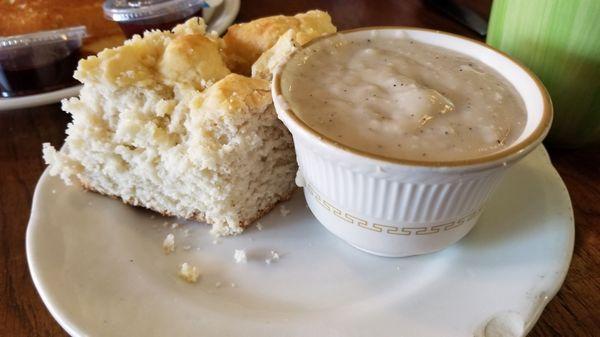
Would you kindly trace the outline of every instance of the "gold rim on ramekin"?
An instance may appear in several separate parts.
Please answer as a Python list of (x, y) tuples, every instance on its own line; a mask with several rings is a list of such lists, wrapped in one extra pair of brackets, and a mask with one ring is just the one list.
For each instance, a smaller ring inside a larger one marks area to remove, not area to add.
[[(357, 155), (395, 164), (429, 167), (456, 167), (492, 163), (516, 154), (534, 144), (547, 133), (552, 121), (553, 107), (548, 92), (537, 76), (529, 69), (505, 53), (494, 48), (482, 42), (456, 34), (435, 30), (422, 28), (401, 26), (372, 26), (346, 30), (318, 37), (310, 41), (290, 54), (288, 61), (292, 59), (295, 54), (301, 50), (309, 47), (315, 43), (333, 36), (361, 31), (390, 29), (391, 30), (404, 30), (423, 31), (437, 34), (441, 34), (479, 44), (485, 48), (499, 54), (507, 59), (527, 74), (538, 88), (542, 96), (543, 107), (541, 120), (533, 132), (525, 139), (503, 150), (480, 157), (462, 160), (442, 161), (430, 161), (395, 158), (377, 154), (354, 148), (338, 142), (330, 137), (315, 130), (298, 117), (289, 106), (285, 109), (291, 119), (304, 130), (328, 144)], [(273, 80), (274, 97), (281, 96), (281, 75), (284, 71), (287, 64), (287, 60), (274, 75)], [(508, 80), (504, 75), (500, 75)]]

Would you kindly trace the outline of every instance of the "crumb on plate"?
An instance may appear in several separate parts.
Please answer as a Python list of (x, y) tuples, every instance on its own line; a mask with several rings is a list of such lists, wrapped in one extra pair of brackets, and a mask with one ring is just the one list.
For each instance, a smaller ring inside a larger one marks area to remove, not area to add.
[(285, 205), (281, 205), (280, 207), (280, 211), (281, 215), (285, 217), (286, 216), (291, 212)]
[(169, 254), (175, 251), (175, 238), (173, 234), (172, 233), (168, 233), (170, 234), (167, 234), (162, 244), (163, 249), (164, 253), (168, 255)]
[(196, 283), (200, 275), (200, 273), (197, 267), (189, 264), (185, 261), (180, 267), (178, 275), (184, 280), (189, 283)]
[(280, 258), (280, 257), (279, 253), (273, 250), (270, 251), (270, 256), (264, 260), (266, 264), (270, 264), (273, 262), (277, 262)]
[(237, 250), (237, 248), (234, 252), (234, 259), (236, 263), (247, 263), (247, 256), (245, 250)]

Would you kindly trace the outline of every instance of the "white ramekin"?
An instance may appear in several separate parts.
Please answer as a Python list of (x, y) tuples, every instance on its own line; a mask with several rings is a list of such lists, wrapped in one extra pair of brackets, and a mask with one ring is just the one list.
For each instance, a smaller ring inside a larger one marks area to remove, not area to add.
[[(284, 63), (274, 75), (272, 90), (275, 107), (280, 118), (293, 135), (299, 168), (299, 181), (303, 186), (307, 202), (315, 217), (331, 232), (355, 247), (376, 255), (398, 257), (428, 253), (442, 249), (457, 241), (467, 234), (477, 221), (487, 201), (508, 168), (538, 146), (548, 131), (552, 118), (552, 106), (546, 90), (536, 76), (506, 55), (482, 43), (453, 34), (423, 29), (398, 27), (374, 27), (336, 33), (366, 37), (405, 36), (417, 41), (457, 51), (480, 60), (500, 73), (514, 86), (524, 101), (527, 112), (527, 121), (523, 132), (517, 141), (502, 151), (471, 160), (432, 162), (387, 158), (348, 147), (314, 130), (295, 115), (281, 94), (281, 75), (287, 70)], [(319, 43), (329, 37), (324, 37), (312, 41), (303, 48)]]

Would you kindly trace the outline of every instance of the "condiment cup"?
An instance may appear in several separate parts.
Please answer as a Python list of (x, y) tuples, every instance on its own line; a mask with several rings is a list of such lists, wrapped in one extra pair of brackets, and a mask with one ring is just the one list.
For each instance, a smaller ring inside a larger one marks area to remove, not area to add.
[(73, 73), (80, 58), (80, 50), (83, 40), (87, 35), (86, 26), (75, 26), (59, 29), (42, 31), (20, 35), (0, 37), (0, 97), (13, 97), (30, 95), (59, 89), (73, 85), (78, 82), (73, 78)]
[(203, 8), (214, 7), (210, 3), (219, 4), (221, 1), (211, 0), (154, 0), (134, 1), (112, 0), (106, 0), (103, 5), (103, 10), (106, 18), (113, 21), (117, 22), (125, 35), (129, 38), (136, 34), (143, 34), (144, 31), (155, 29), (164, 30), (168, 30), (194, 16), (201, 16), (201, 12)]
[[(346, 34), (348, 38), (371, 38), (402, 37), (463, 53), (490, 66), (512, 84), (524, 102), (527, 118), (524, 130), (516, 141), (502, 150), (473, 159), (433, 162), (420, 160), (416, 158), (401, 160), (366, 152), (340, 144), (326, 134), (320, 134), (305, 123), (292, 111), (282, 95), (281, 77), (286, 71), (286, 63), (277, 69), (272, 82), (272, 93), (277, 114), (292, 134), (299, 166), (297, 183), (304, 187), (304, 194), (309, 207), (317, 219), (332, 233), (358, 249), (377, 255), (392, 257), (399, 257), (429, 253), (442, 249), (458, 241), (471, 230), (485, 209), (486, 202), (499, 184), (506, 171), (540, 144), (547, 133), (552, 121), (552, 105), (545, 88), (532, 72), (505, 54), (477, 41), (449, 33), (417, 28), (397, 27), (372, 27), (339, 32), (335, 34)], [(330, 35), (313, 40), (301, 48), (309, 48), (332, 36)]]

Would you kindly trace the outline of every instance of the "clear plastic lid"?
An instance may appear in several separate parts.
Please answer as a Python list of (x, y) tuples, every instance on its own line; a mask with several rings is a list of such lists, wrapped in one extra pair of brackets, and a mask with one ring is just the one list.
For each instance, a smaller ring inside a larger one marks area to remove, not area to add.
[(0, 51), (10, 51), (25, 47), (35, 47), (59, 42), (80, 41), (87, 35), (86, 26), (76, 26), (62, 29), (42, 31), (33, 33), (4, 37), (0, 37)]
[(203, 8), (211, 7), (211, 1), (203, 0), (106, 0), (103, 5), (104, 14), (106, 18), (116, 22), (145, 20), (181, 12), (182, 16), (189, 15)]

